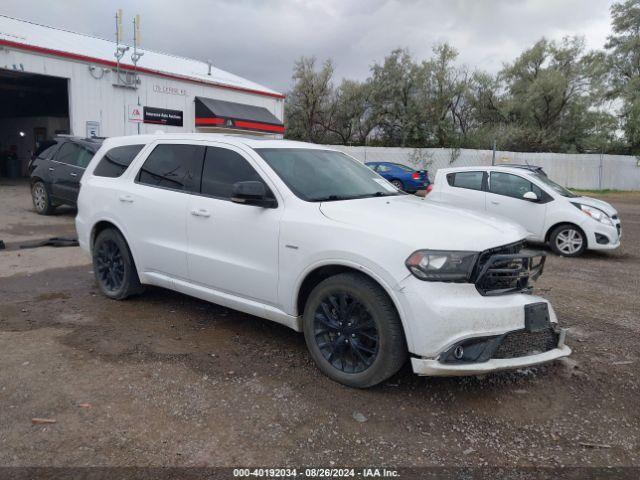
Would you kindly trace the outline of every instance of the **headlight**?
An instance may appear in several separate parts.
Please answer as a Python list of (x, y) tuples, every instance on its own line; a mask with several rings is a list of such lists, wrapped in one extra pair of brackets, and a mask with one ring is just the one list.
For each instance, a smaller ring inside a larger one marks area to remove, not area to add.
[(612, 226), (613, 223), (609, 216), (604, 212), (594, 207), (589, 206), (576, 203), (572, 204), (583, 212), (595, 220), (601, 223)]
[(422, 280), (430, 281), (453, 282), (467, 282), (470, 278), (478, 256), (478, 252), (460, 251), (450, 251), (418, 250), (412, 254), (405, 262), (406, 266), (414, 276)]

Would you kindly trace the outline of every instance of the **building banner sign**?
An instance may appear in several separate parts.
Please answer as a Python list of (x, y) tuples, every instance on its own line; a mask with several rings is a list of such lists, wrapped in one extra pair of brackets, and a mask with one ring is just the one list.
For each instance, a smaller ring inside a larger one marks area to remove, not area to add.
[(143, 107), (139, 105), (129, 105), (128, 108), (128, 118), (130, 122), (133, 122), (138, 123), (143, 122)]
[(183, 127), (183, 112), (178, 110), (171, 110), (144, 106), (143, 113), (144, 123), (147, 123)]

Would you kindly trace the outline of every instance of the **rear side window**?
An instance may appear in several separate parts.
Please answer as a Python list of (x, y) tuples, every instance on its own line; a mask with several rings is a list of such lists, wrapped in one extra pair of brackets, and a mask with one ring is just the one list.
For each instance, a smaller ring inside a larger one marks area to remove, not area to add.
[(492, 172), (490, 178), (490, 187), (489, 191), (496, 194), (522, 199), (524, 194), (528, 192), (532, 192), (536, 194), (539, 199), (543, 198), (543, 193), (541, 189), (528, 180), (517, 175), (499, 172)]
[(54, 141), (47, 141), (42, 144), (36, 151), (34, 155), (38, 158), (43, 159), (51, 159), (51, 158), (58, 148), (60, 146)]
[(55, 161), (82, 168), (86, 168), (95, 153), (83, 147), (72, 142), (68, 142), (63, 144), (55, 157)]
[(251, 165), (239, 154), (229, 149), (216, 147), (207, 147), (202, 176), (202, 180), (201, 193), (207, 195), (220, 198), (227, 199), (231, 198), (234, 183), (244, 181), (260, 181), (264, 183), (259, 175)]
[(413, 172), (414, 170), (413, 168), (400, 164), (394, 164), (394, 166), (406, 172)]
[(483, 190), (483, 184), (484, 172), (478, 171), (472, 171), (468, 172), (466, 171), (462, 172), (451, 173), (447, 175), (447, 180), (450, 186), (455, 187), (476, 190)]
[(205, 150), (205, 146), (174, 144), (162, 144), (155, 147), (145, 161), (138, 174), (137, 181), (142, 184), (182, 191), (195, 192), (199, 191), (203, 159)]
[(107, 151), (96, 167), (93, 173), (94, 175), (98, 176), (114, 178), (121, 176), (126, 170), (136, 156), (145, 145), (127, 145), (125, 146), (116, 147)]

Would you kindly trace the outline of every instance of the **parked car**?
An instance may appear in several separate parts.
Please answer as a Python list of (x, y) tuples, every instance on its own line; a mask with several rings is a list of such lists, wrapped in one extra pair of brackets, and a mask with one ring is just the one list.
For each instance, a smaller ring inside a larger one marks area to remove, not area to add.
[[(303, 332), (311, 357), (325, 375), (352, 387), (369, 387), (390, 378), (409, 358), (414, 372), (421, 375), (468, 375), (538, 364), (571, 354), (549, 301), (529, 294), (530, 284), (543, 270), (544, 254), (522, 250), (525, 230), (516, 224), (451, 207), (437, 205), (399, 191), (383, 178), (348, 155), (319, 145), (214, 134), (177, 134), (123, 137), (106, 140), (89, 165), (81, 183), (76, 224), (80, 246), (92, 256), (96, 281), (105, 296), (120, 300), (141, 292), (143, 285), (157, 285), (265, 318)], [(130, 165), (104, 170), (125, 149), (140, 150)]]
[(31, 180), (31, 191), (33, 204), (37, 213), (44, 215), (52, 214), (56, 206), (63, 205), (75, 206), (79, 189), (79, 182), (90, 160), (100, 147), (102, 139), (90, 139), (67, 136), (60, 136), (49, 142), (37, 151), (33, 159), (29, 162), (28, 170)]
[(547, 243), (556, 254), (571, 257), (580, 256), (586, 249), (599, 250), (610, 250), (620, 247), (621, 223), (616, 209), (607, 202), (575, 194), (549, 179), (546, 174), (517, 167), (494, 166), (490, 167), (442, 168), (437, 172), (433, 188), (427, 199), (432, 201), (476, 210), (508, 218), (522, 225), (527, 231), (527, 240), (531, 242)]
[(410, 167), (401, 164), (389, 162), (367, 162), (364, 164), (372, 169), (381, 176), (389, 181), (393, 184), (400, 190), (410, 193), (414, 193), (419, 190), (425, 190), (430, 183), (427, 170), (415, 170)]

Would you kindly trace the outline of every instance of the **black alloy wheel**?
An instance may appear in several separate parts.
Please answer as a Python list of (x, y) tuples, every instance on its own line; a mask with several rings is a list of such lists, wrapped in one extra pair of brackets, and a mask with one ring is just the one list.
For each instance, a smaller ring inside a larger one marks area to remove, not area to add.
[(325, 279), (313, 288), (305, 304), (303, 316), (303, 329), (306, 343), (311, 356), (318, 367), (323, 373), (332, 379), (350, 387), (363, 388), (374, 386), (394, 375), (407, 360), (408, 352), (401, 320), (391, 299), (381, 286), (369, 277), (358, 272), (344, 272)]
[(324, 358), (335, 368), (346, 373), (359, 373), (370, 367), (378, 354), (379, 333), (372, 316), (360, 301), (345, 292), (338, 292), (324, 297), (316, 310), (314, 317), (314, 333), (317, 345)]
[(120, 300), (139, 293), (143, 291), (131, 253), (125, 240), (121, 233), (114, 228), (108, 228), (99, 232), (92, 247), (94, 275), (101, 290), (106, 296), (113, 299)]
[(95, 255), (96, 263), (96, 276), (101, 285), (109, 292), (115, 292), (122, 288), (124, 280), (124, 262), (122, 254), (118, 245), (112, 239), (108, 239), (100, 243)]

